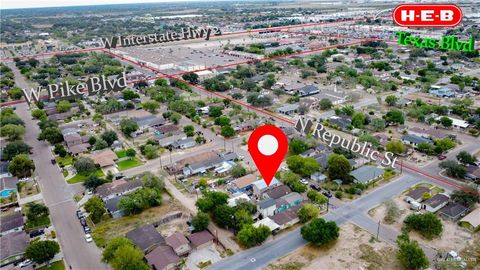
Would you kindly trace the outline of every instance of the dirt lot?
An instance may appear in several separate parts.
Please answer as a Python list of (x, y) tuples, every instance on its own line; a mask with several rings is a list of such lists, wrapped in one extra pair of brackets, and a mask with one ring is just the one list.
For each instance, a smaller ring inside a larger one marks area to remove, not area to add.
[(327, 247), (320, 248), (309, 245), (305, 246), (269, 265), (264, 269), (271, 270), (287, 270), (308, 269), (312, 270), (327, 269), (401, 269), (398, 261), (395, 256), (391, 256), (396, 253), (396, 248), (389, 244), (382, 242), (376, 242), (371, 234), (352, 224), (346, 224), (341, 227), (339, 240)]

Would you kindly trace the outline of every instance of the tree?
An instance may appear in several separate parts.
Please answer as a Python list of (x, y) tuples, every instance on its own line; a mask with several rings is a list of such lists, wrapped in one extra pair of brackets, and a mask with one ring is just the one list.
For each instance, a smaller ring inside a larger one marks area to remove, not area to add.
[(90, 175), (83, 183), (83, 184), (87, 190), (88, 189), (95, 190), (97, 187), (105, 183), (106, 182), (104, 179), (97, 177), (99, 176), (94, 175)]
[(203, 197), (197, 200), (196, 205), (199, 210), (206, 213), (212, 211), (215, 207), (226, 204), (229, 198), (228, 194), (221, 192), (204, 191), (203, 195), (205, 195)]
[(217, 117), (214, 122), (216, 123), (214, 124), (221, 126), (221, 127), (225, 126), (230, 125), (230, 118), (226, 116), (219, 116), (221, 117)]
[(38, 220), (48, 216), (49, 215), (49, 211), (48, 207), (43, 204), (33, 202), (28, 204), (28, 209), (27, 216), (28, 220), (34, 222)]
[(390, 106), (395, 106), (397, 101), (398, 101), (398, 97), (397, 97), (393, 95), (390, 95), (385, 98), (385, 102)]
[(142, 177), (141, 179), (143, 184), (143, 186), (150, 188), (159, 190), (163, 190), (165, 187), (164, 179), (157, 176), (150, 172), (145, 172)]
[(114, 256), (115, 253), (118, 248), (122, 246), (133, 246), (133, 243), (128, 239), (124, 237), (115, 237), (109, 241), (102, 253), (102, 261), (107, 263), (113, 260)]
[(70, 110), (72, 106), (70, 102), (66, 100), (60, 100), (56, 106), (56, 110), (61, 113), (66, 112)]
[(19, 178), (31, 176), (32, 172), (35, 170), (35, 165), (33, 161), (29, 159), (28, 155), (26, 154), (20, 154), (15, 156), (9, 164), (8, 169), (9, 172), (13, 175), (18, 177)]
[(161, 78), (156, 80), (155, 80), (154, 84), (157, 86), (168, 86), (168, 81), (165, 79)]
[(303, 176), (309, 176), (320, 169), (320, 165), (317, 163), (315, 159), (311, 158), (306, 158), (296, 155), (292, 156), (290, 156), (287, 160), (287, 164), (289, 169), (293, 172), (299, 174)]
[(60, 129), (57, 127), (48, 127), (44, 129), (43, 129), (41, 133), (39, 135), (39, 139), (42, 140), (47, 140), (50, 144), (54, 144), (61, 143), (63, 140), (63, 136)]
[(307, 203), (306, 203), (299, 209), (298, 214), (300, 221), (300, 222), (305, 223), (318, 216), (320, 211), (319, 210), (317, 207), (311, 204)]
[(143, 259), (144, 255), (140, 249), (135, 246), (129, 245), (125, 245), (117, 248), (114, 254), (113, 258), (110, 263), (114, 270), (149, 270), (150, 268)]
[(229, 138), (234, 136), (235, 135), (235, 131), (230, 125), (226, 125), (221, 128), (221, 135), (225, 137), (225, 138)]
[(452, 201), (459, 203), (467, 207), (471, 207), (477, 203), (480, 203), (480, 197), (474, 194), (476, 193), (475, 189), (470, 192), (469, 192), (462, 190), (456, 190), (452, 193), (451, 198)]
[(135, 157), (136, 153), (136, 151), (134, 149), (130, 148), (126, 150), (126, 156), (127, 156), (132, 159), (133, 158)]
[(466, 151), (462, 151), (458, 153), (456, 157), (459, 162), (466, 165), (470, 164), (474, 164), (477, 160), (477, 158)]
[(199, 76), (195, 73), (190, 73), (182, 75), (182, 78), (187, 81), (188, 81), (192, 84), (198, 84), (199, 82)]
[(92, 196), (85, 204), (85, 210), (90, 214), (89, 216), (94, 223), (98, 223), (101, 219), (102, 217), (105, 213), (105, 204), (102, 199), (101, 199), (97, 196)]
[(173, 124), (177, 125), (182, 116), (178, 113), (174, 112), (167, 118), (171, 121), (172, 121)]
[(244, 226), (253, 224), (253, 219), (249, 211), (245, 209), (238, 209), (234, 214), (235, 223), (233, 224), (237, 227), (236, 228), (237, 231), (241, 230)]
[(334, 153), (330, 155), (327, 161), (327, 172), (330, 180), (334, 180), (339, 179), (346, 181), (350, 181), (351, 177), (349, 174), (351, 170), (351, 166), (348, 160), (343, 155)]
[(247, 174), (247, 170), (240, 164), (236, 164), (232, 169), (231, 171), (231, 175), (235, 178), (238, 178), (246, 175)]
[(130, 90), (127, 89), (122, 91), (122, 95), (124, 100), (130, 100), (138, 98), (140, 98), (139, 94), (131, 90)]
[(237, 235), (237, 238), (242, 245), (248, 248), (262, 243), (267, 239), (270, 234), (270, 230), (267, 226), (263, 225), (260, 225), (260, 226), (256, 228), (252, 225), (249, 224), (244, 226), (243, 227), (239, 232)]
[(322, 205), (328, 203), (328, 198), (326, 197), (322, 194), (314, 190), (309, 190), (307, 193), (307, 197), (314, 203), (318, 205)]
[(319, 105), (321, 110), (328, 110), (332, 108), (333, 106), (332, 102), (330, 102), (332, 101), (326, 98), (324, 98), (319, 101)]
[(47, 240), (43, 241), (41, 240), (31, 241), (25, 251), (25, 257), (39, 264), (42, 264), (49, 261), (54, 258), (55, 254), (57, 254), (60, 250), (59, 244), (55, 241), (51, 240)]
[(385, 116), (385, 118), (386, 122), (396, 124), (404, 124), (405, 120), (404, 115), (400, 110), (390, 110)]
[(144, 148), (144, 156), (148, 159), (153, 159), (158, 157), (158, 147), (156, 145), (146, 144)]
[(78, 174), (84, 175), (88, 175), (96, 171), (96, 166), (94, 162), (91, 158), (85, 157), (80, 157), (75, 161), (74, 166)]
[(120, 126), (123, 133), (127, 136), (131, 136), (132, 133), (139, 129), (139, 128), (138, 124), (134, 121), (130, 119), (122, 119), (120, 122)]
[(351, 123), (353, 127), (358, 128), (363, 128), (364, 124), (365, 124), (366, 118), (365, 114), (364, 114), (360, 112), (355, 112), (352, 117)]
[(104, 149), (108, 147), (108, 143), (105, 140), (101, 139), (97, 139), (94, 146), (95, 150), (100, 150)]
[(127, 215), (132, 215), (140, 213), (144, 210), (154, 206), (159, 206), (162, 202), (161, 190), (152, 188), (144, 187), (134, 192), (122, 197), (118, 203), (118, 208), (122, 210)]
[(151, 100), (147, 100), (142, 103), (142, 108), (143, 108), (148, 111), (152, 113), (155, 113), (157, 109), (161, 108), (160, 107), (160, 103), (156, 102), (158, 101)]
[(378, 131), (382, 131), (384, 130), (386, 125), (385, 120), (384, 120), (380, 118), (374, 118), (370, 123), (374, 130), (378, 132)]
[(5, 124), (7, 125), (3, 125), (0, 129), (0, 136), (5, 137), (10, 141), (17, 140), (21, 139), (22, 137), (25, 133), (25, 129), (24, 127), (20, 125), (10, 124)]
[(207, 229), (209, 224), (209, 218), (208, 214), (203, 212), (199, 211), (195, 217), (191, 221), (195, 231), (203, 231)]
[(405, 152), (406, 148), (404, 144), (401, 141), (397, 140), (392, 140), (385, 145), (387, 151), (397, 154), (402, 154)]
[(12, 87), (12, 88), (8, 90), (8, 94), (13, 100), (17, 100), (21, 98), (23, 96), (22, 91), (19, 87)]
[(2, 159), (7, 160), (12, 160), (16, 155), (23, 154), (28, 154), (31, 147), (27, 144), (22, 141), (15, 141), (8, 143), (2, 150)]
[(222, 108), (217, 106), (210, 106), (209, 109), (209, 115), (210, 117), (214, 117), (214, 118), (218, 117), (222, 115)]
[(417, 270), (424, 269), (428, 268), (429, 264), (429, 260), (421, 248), (416, 241), (410, 241), (407, 233), (403, 233), (397, 237), (397, 243), (399, 247), (397, 252), (397, 256), (403, 265), (405, 269)]
[(235, 224), (234, 219), (235, 209), (227, 205), (223, 204), (223, 205), (216, 206), (214, 210), (213, 209), (213, 214), (215, 222), (222, 227), (227, 228), (234, 228)]
[(323, 218), (315, 218), (309, 223), (308, 223), (301, 228), (301, 234), (304, 239), (309, 242), (315, 245), (320, 246), (327, 244), (335, 240), (339, 237), (339, 229), (334, 221), (330, 221), (326, 222)]
[(280, 174), (280, 180), (291, 189), (295, 192), (302, 193), (306, 191), (307, 189), (306, 185), (302, 184), (300, 181), (300, 177), (296, 174), (292, 172), (288, 171), (290, 172), (284, 172)]
[(302, 153), (308, 149), (309, 148), (308, 144), (301, 139), (300, 139), (295, 138), (291, 140), (289, 144), (289, 150), (292, 154), (297, 155)]
[(440, 168), (446, 169), (447, 175), (451, 176), (452, 177), (464, 178), (466, 172), (465, 168), (453, 160), (444, 160), (446, 161), (442, 161), (439, 165)]
[(446, 116), (442, 116), (439, 120), (439, 123), (443, 125), (446, 128), (448, 128), (452, 126), (453, 122), (453, 120)]
[(118, 140), (118, 137), (115, 131), (110, 130), (106, 130), (101, 136), (104, 141), (109, 145), (107, 146), (111, 146), (115, 140)]
[(184, 127), (184, 133), (189, 137), (193, 137), (195, 134), (195, 130), (193, 126), (191, 125), (187, 125), (185, 126)]
[(430, 240), (436, 237), (440, 236), (443, 230), (443, 226), (441, 221), (435, 214), (431, 213), (425, 213), (421, 214), (412, 214), (406, 217), (404, 221), (408, 229), (412, 229), (418, 231), (421, 235)]
[(31, 114), (32, 114), (32, 118), (33, 117), (36, 119), (45, 119), (47, 116), (45, 112), (46, 111), (44, 111), (40, 109), (36, 109), (34, 110), (33, 110)]

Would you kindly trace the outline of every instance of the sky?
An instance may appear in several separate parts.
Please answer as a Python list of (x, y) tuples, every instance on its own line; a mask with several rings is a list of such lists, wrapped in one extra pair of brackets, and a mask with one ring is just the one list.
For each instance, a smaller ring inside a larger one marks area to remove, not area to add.
[(141, 3), (169, 2), (181, 2), (186, 0), (132, 0), (131, 0), (1, 0), (0, 5), (0, 9), (26, 8), (47, 7), (70, 6), (98, 5), (113, 4)]

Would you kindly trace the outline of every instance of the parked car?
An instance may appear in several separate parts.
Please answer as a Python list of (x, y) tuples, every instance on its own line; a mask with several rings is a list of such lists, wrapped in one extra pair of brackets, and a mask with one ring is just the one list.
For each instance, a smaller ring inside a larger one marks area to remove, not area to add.
[(51, 159), (51, 162), (53, 165), (56, 164), (56, 160), (55, 159)]
[(78, 219), (79, 217), (79, 219), (84, 217), (84, 215), (82, 211), (81, 210), (77, 210), (76, 213)]
[(83, 226), (84, 232), (87, 234), (91, 232), (91, 230), (89, 226), (87, 225), (88, 226)]
[(444, 155), (438, 155), (438, 159), (441, 160), (445, 160), (447, 157)]
[(44, 234), (44, 229), (34, 229), (36, 230), (32, 230), (29, 234), (30, 238), (33, 238), (40, 235)]
[(303, 177), (300, 181), (301, 183), (307, 185), (308, 184), (308, 180), (304, 178)]
[(317, 191), (321, 191), (321, 189), (319, 185), (317, 184), (311, 184), (310, 187), (315, 190)]
[(23, 261), (19, 264), (20, 268), (21, 268), (25, 267), (33, 263), (34, 262), (29, 259)]
[(332, 198), (332, 195), (330, 191), (325, 191), (321, 193), (324, 195), (328, 198)]
[(89, 243), (93, 241), (92, 236), (90, 234), (86, 234), (85, 237), (86, 242)]
[(84, 217), (81, 217), (80, 220), (80, 222), (82, 226), (86, 226), (86, 224), (87, 226), (86, 221)]

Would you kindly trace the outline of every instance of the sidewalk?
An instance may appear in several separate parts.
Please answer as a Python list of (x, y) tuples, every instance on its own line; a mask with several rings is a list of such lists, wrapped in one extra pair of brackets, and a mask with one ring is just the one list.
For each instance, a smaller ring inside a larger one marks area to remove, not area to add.
[(43, 202), (43, 197), (42, 193), (38, 193), (38, 194), (24, 198), (19, 199), (18, 203), (21, 205), (27, 204), (35, 201), (42, 200)]

